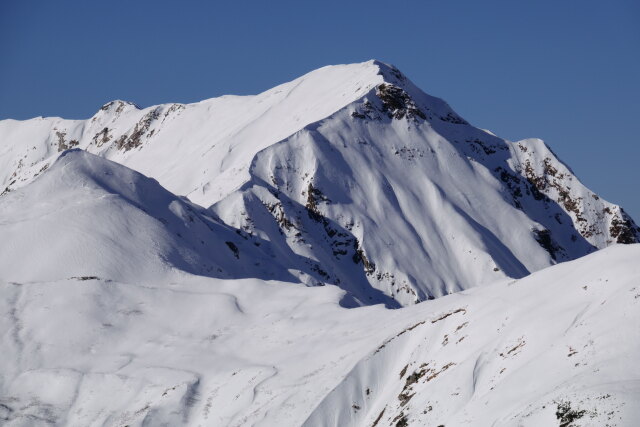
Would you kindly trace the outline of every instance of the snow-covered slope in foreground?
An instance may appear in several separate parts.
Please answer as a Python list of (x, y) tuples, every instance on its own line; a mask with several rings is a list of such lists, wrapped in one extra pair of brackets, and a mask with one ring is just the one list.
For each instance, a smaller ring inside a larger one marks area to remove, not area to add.
[(0, 362), (0, 418), (5, 426), (59, 425), (108, 426), (177, 425), (202, 426), (403, 426), (407, 425), (484, 426), (558, 426), (572, 419), (574, 426), (636, 426), (640, 421), (640, 266), (640, 245), (621, 245), (535, 273), (524, 279), (478, 288), (399, 310), (389, 310), (376, 306), (354, 309), (339, 308), (340, 290), (333, 286), (312, 288), (286, 283), (250, 279), (230, 281), (183, 274), (177, 281), (144, 285), (94, 278), (0, 283), (0, 332), (3, 356)]
[[(351, 292), (354, 304), (365, 305), (384, 301), (390, 305), (407, 305), (508, 277), (519, 278), (550, 265), (575, 258), (616, 243), (632, 243), (640, 240), (640, 229), (621, 209), (588, 190), (541, 140), (531, 139), (512, 143), (468, 124), (443, 101), (425, 94), (394, 67), (375, 61), (356, 64), (325, 67), (258, 95), (243, 97), (226, 96), (189, 105), (169, 104), (140, 109), (123, 101), (110, 102), (89, 120), (35, 119), (21, 122), (10, 120), (0, 121), (0, 201), (44, 172), (62, 151), (73, 146), (121, 163), (153, 178), (174, 194), (186, 195), (193, 202), (210, 208), (224, 225), (238, 230), (247, 247), (267, 242), (289, 275), (308, 285), (335, 284)], [(252, 252), (239, 248), (238, 257), (248, 259)], [(198, 260), (206, 268), (219, 268)]]
[(340, 425), (553, 426), (632, 426), (640, 423), (640, 368), (637, 362), (640, 352), (640, 244), (627, 247), (614, 247), (569, 263), (549, 268), (522, 279), (460, 293), (412, 310), (415, 322), (400, 330), (359, 361), (344, 380), (328, 395), (307, 420), (306, 425)]

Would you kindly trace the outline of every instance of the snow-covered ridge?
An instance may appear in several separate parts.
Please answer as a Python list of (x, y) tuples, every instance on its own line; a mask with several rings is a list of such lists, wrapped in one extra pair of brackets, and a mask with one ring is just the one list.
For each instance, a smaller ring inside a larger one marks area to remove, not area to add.
[[(0, 278), (9, 281), (37, 281), (66, 279), (72, 277), (98, 277), (106, 280), (155, 286), (187, 273), (225, 280), (252, 278), (293, 283), (306, 283), (323, 268), (311, 257), (294, 253), (278, 238), (247, 237), (243, 230), (223, 224), (214, 213), (167, 191), (155, 181), (119, 164), (79, 149), (64, 151), (53, 165), (30, 184), (4, 196), (0, 208)], [(350, 261), (345, 272), (351, 280), (341, 287), (348, 293), (341, 298), (341, 304), (349, 307), (381, 303), (398, 308), (397, 302), (370, 286), (362, 269)]]
[[(92, 117), (86, 120), (66, 120), (59, 118), (39, 118), (23, 121), (8, 120), (0, 121), (0, 140), (4, 146), (0, 152), (0, 188), (9, 191), (27, 183), (60, 152), (69, 148), (81, 148), (126, 165), (146, 175), (155, 177), (172, 192), (188, 196), (198, 204), (209, 206), (248, 180), (248, 164), (257, 152), (291, 135), (308, 125), (323, 119), (382, 85), (406, 89), (411, 92), (423, 93), (394, 67), (372, 60), (365, 63), (324, 67), (255, 96), (224, 96), (192, 104), (163, 104), (142, 109), (133, 103), (118, 100), (107, 103)], [(439, 98), (428, 97), (435, 108), (460, 120)]]
[(120, 163), (158, 180), (166, 188), (212, 210), (225, 225), (237, 230), (246, 242), (270, 241), (295, 279), (312, 286), (327, 283), (340, 285), (361, 304), (381, 302), (380, 295), (406, 305), (508, 277), (517, 278), (560, 261), (571, 260), (615, 243), (631, 243), (640, 240), (638, 228), (622, 209), (603, 200), (583, 186), (573, 174), (540, 140), (506, 141), (468, 124), (443, 101), (425, 94), (396, 68), (376, 61), (357, 64), (325, 67), (258, 95), (242, 97), (226, 96), (188, 105), (168, 104), (142, 109), (119, 100), (106, 104), (89, 120), (36, 119), (24, 122), (0, 121), (0, 181), (6, 195), (45, 171), (63, 149), (80, 148)]
[(55, 118), (41, 118), (24, 121), (0, 121), (0, 139), (3, 143), (0, 186), (9, 190), (27, 182), (61, 150), (77, 147), (122, 163), (147, 175), (155, 177), (174, 193), (188, 195), (197, 203), (210, 205), (244, 182), (249, 161), (256, 152), (292, 134), (310, 123), (322, 119), (363, 95), (377, 85), (384, 82), (379, 61), (371, 61), (361, 64), (325, 67), (255, 96), (225, 96), (191, 104), (166, 104), (140, 109), (132, 103), (117, 100), (106, 104), (90, 119), (72, 121)]
[(419, 91), (403, 76), (395, 80), (397, 84), (381, 83), (366, 95), (326, 118), (257, 153), (250, 169), (251, 179), (238, 191), (211, 207), (227, 223), (268, 240), (276, 238), (259, 219), (268, 211), (292, 251), (319, 260), (324, 272), (314, 279), (339, 285), (350, 280), (340, 265), (347, 259), (361, 265), (373, 287), (398, 300), (403, 306), (507, 277), (517, 278), (555, 263), (576, 258), (612, 244), (638, 242), (639, 229), (623, 211), (586, 189), (565, 165), (539, 140), (508, 142), (469, 125), (444, 103)]
[[(218, 223), (199, 207), (168, 192), (155, 181), (123, 166), (78, 149), (64, 151), (50, 168), (29, 185), (5, 195), (0, 206), (0, 233), (3, 244), (0, 248), (0, 269), (5, 280), (37, 281), (93, 276), (126, 282), (147, 283), (166, 280), (175, 270), (226, 277), (232, 277), (224, 271), (233, 268), (234, 255), (224, 244), (237, 236), (231, 229)], [(23, 262), (25, 254), (29, 254), (29, 262)], [(216, 253), (215, 257), (202, 255), (206, 253)]]

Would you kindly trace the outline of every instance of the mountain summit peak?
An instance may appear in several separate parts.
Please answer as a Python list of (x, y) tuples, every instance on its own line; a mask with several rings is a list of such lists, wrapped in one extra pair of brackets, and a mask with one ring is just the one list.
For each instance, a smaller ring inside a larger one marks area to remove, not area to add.
[(388, 83), (397, 84), (395, 83), (402, 84), (408, 80), (406, 76), (394, 65), (383, 62), (376, 59), (373, 59), (368, 62), (370, 62), (379, 69), (379, 73)]
[(99, 110), (93, 115), (93, 119), (97, 120), (101, 117), (116, 117), (124, 113), (131, 111), (136, 111), (141, 110), (141, 107), (132, 102), (117, 99), (112, 101), (108, 102), (101, 106)]
[[(6, 125), (10, 132), (0, 133), (14, 148), (0, 163), (0, 186), (5, 194), (20, 188), (45, 171), (64, 149), (79, 148), (122, 164), (158, 180), (171, 193), (187, 196), (191, 202), (213, 209), (223, 223), (277, 244), (287, 253), (303, 256), (285, 260), (291, 269), (305, 273), (298, 279), (307, 284), (340, 283), (364, 305), (393, 297), (401, 306), (505, 277), (519, 277), (558, 262), (569, 260), (613, 244), (640, 241), (640, 229), (616, 206), (606, 202), (585, 188), (542, 142), (533, 140), (512, 143), (470, 125), (443, 101), (425, 94), (394, 66), (378, 60), (324, 67), (254, 96), (216, 98), (189, 105), (165, 104), (139, 110), (133, 103), (113, 100), (88, 121), (49, 119), (44, 122)], [(439, 252), (448, 254), (450, 261), (444, 263), (432, 257)], [(67, 160), (82, 156), (70, 151)]]

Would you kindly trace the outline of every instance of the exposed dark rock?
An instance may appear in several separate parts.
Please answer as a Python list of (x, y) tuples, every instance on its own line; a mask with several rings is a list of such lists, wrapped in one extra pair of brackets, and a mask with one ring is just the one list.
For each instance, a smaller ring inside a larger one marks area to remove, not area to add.
[(72, 279), (76, 279), (82, 281), (92, 280), (96, 280), (100, 279), (96, 276), (80, 276), (78, 277), (72, 277)]
[(407, 92), (400, 88), (392, 85), (383, 83), (377, 87), (376, 95), (380, 98), (383, 104), (383, 110), (390, 118), (401, 119), (405, 117), (416, 120), (416, 116), (424, 120), (426, 116), (416, 105)]
[(408, 388), (415, 383), (426, 374), (427, 370), (425, 370), (421, 369), (421, 370), (416, 371), (410, 375), (406, 378), (405, 386), (404, 389)]
[(557, 405), (556, 416), (559, 421), (559, 427), (569, 427), (573, 425), (573, 422), (581, 418), (586, 414), (586, 410), (577, 410), (572, 408), (570, 401), (560, 402)]
[(575, 215), (576, 223), (584, 223), (576, 227), (583, 237), (590, 237), (597, 231), (594, 229), (590, 230), (588, 222), (583, 215), (583, 202), (581, 197), (573, 198), (571, 196), (570, 189), (559, 180), (565, 176), (558, 172), (556, 168), (551, 164), (551, 158), (544, 158), (544, 174), (541, 176), (537, 176), (529, 160), (525, 161), (525, 175), (531, 186), (530, 189), (535, 199), (538, 200), (548, 199), (547, 193), (549, 188), (555, 188), (558, 194), (557, 201), (566, 211)]
[(557, 254), (565, 250), (555, 242), (553, 240), (551, 236), (551, 232), (546, 229), (541, 230), (533, 230), (534, 236), (539, 245), (547, 251), (551, 255), (552, 259), (557, 260)]
[(406, 392), (402, 392), (398, 397), (398, 398), (400, 402), (400, 406), (405, 406), (411, 399), (415, 394), (415, 393), (410, 394)]
[(109, 128), (105, 127), (92, 138), (92, 140), (95, 145), (99, 147), (110, 140), (112, 138), (109, 134)]
[(544, 173), (547, 175), (556, 176), (557, 172), (558, 172), (556, 168), (551, 164), (551, 159), (549, 158), (545, 158), (544, 161)]
[(468, 125), (468, 122), (463, 119), (460, 117), (450, 112), (445, 116), (440, 116), (440, 120), (454, 124), (459, 124)]
[(401, 370), (399, 374), (400, 378), (404, 377), (405, 373), (406, 374), (408, 367), (408, 365), (405, 365), (403, 369)]
[(635, 226), (632, 219), (620, 208), (621, 218), (617, 215), (613, 217), (609, 231), (612, 237), (615, 238), (617, 243), (626, 244), (638, 243), (638, 232), (640, 231), (640, 227)]
[(159, 114), (157, 110), (153, 110), (145, 115), (135, 126), (133, 132), (128, 137), (126, 134), (121, 136), (116, 142), (116, 147), (120, 150), (127, 151), (139, 147), (142, 143), (141, 138), (148, 132), (152, 122), (159, 118)]
[(80, 144), (79, 143), (78, 141), (74, 139), (69, 141), (68, 144), (65, 139), (65, 138), (67, 134), (63, 131), (56, 131), (56, 136), (58, 139), (58, 152), (60, 152), (75, 147)]
[(355, 238), (354, 245), (355, 252), (352, 259), (357, 264), (361, 262), (364, 266), (365, 272), (369, 275), (374, 273), (376, 268), (375, 264), (373, 262), (369, 261), (364, 252), (360, 247), (359, 241)]
[(467, 143), (468, 142), (472, 143), (471, 147), (475, 149), (478, 147), (487, 155), (495, 154), (498, 150), (508, 150), (507, 146), (494, 146), (479, 139), (475, 138), (476, 139), (467, 139)]
[(547, 187), (547, 181), (545, 177), (541, 177), (536, 175), (530, 162), (527, 160), (525, 164), (525, 176), (530, 185), (529, 189), (535, 200), (544, 200), (548, 197), (544, 193)]
[(435, 323), (439, 321), (443, 320), (452, 315), (457, 313), (461, 313), (466, 314), (467, 310), (464, 308), (460, 308), (443, 314), (432, 320), (431, 323)]
[(408, 425), (408, 421), (407, 416), (401, 413), (397, 418), (392, 421), (397, 421), (395, 425), (395, 427), (407, 427)]
[(512, 197), (513, 203), (516, 208), (521, 209), (522, 207), (520, 200), (523, 196), (521, 188), (521, 178), (517, 175), (508, 171), (504, 168), (498, 165), (494, 170), (498, 175), (499, 179), (504, 183), (505, 183), (509, 192)]
[(357, 110), (352, 112), (351, 115), (354, 118), (360, 119), (377, 120), (381, 120), (379, 113), (369, 100), (366, 100), (361, 107)]
[(118, 114), (122, 112), (127, 105), (133, 106), (134, 108), (139, 109), (141, 108), (134, 103), (121, 101), (117, 100), (119, 101), (112, 101), (108, 103), (103, 105), (100, 109), (102, 111), (106, 111), (113, 107), (114, 105), (116, 106), (115, 113)]
[(312, 266), (311, 264), (311, 270), (316, 272), (317, 273), (322, 277), (325, 279), (329, 279), (330, 277), (330, 275), (317, 264), (313, 264)]
[(400, 157), (405, 160), (409, 160), (410, 161), (420, 157), (424, 157), (424, 153), (421, 149), (405, 146), (403, 147), (397, 148), (394, 150), (394, 154)]
[(236, 258), (239, 259), (239, 250), (237, 246), (232, 242), (231, 241), (227, 241), (225, 242), (228, 247), (233, 253)]
[(383, 416), (386, 409), (385, 407), (380, 413), (376, 419), (374, 421), (371, 427), (376, 427), (379, 422)]
[(307, 189), (307, 201), (305, 206), (307, 210), (308, 214), (310, 218), (317, 222), (321, 222), (324, 218), (318, 209), (318, 200), (322, 197), (322, 193), (319, 189), (315, 188), (311, 182), (310, 182)]
[(267, 204), (265, 205), (271, 214), (273, 215), (282, 230), (283, 229), (289, 230), (292, 228), (296, 228), (295, 226), (286, 216), (281, 201), (273, 204)]

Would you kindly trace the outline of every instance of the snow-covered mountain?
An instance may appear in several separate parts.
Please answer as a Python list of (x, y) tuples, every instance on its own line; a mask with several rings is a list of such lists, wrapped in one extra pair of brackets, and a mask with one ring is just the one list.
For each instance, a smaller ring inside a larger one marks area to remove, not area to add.
[(425, 94), (396, 69), (374, 60), (359, 64), (325, 67), (256, 96), (226, 96), (189, 105), (169, 104), (140, 109), (133, 104), (117, 101), (107, 104), (91, 119), (76, 121), (53, 118), (0, 122), (0, 186), (6, 194), (34, 180), (66, 149), (77, 147), (125, 165), (155, 179), (170, 191), (209, 209), (225, 224), (238, 230), (245, 241), (271, 241), (286, 258), (280, 261), (299, 280), (310, 285), (328, 283), (371, 290), (356, 293), (356, 304), (379, 303), (382, 296), (392, 298), (391, 304), (407, 305), (506, 277), (517, 278), (560, 261), (571, 260), (615, 243), (631, 243), (640, 240), (638, 228), (622, 209), (607, 202), (584, 187), (574, 175), (540, 140), (532, 139), (512, 143), (468, 124), (443, 101)]
[(326, 67), (256, 96), (217, 98), (190, 105), (170, 104), (142, 109), (120, 100), (107, 104), (90, 120), (43, 119), (0, 121), (0, 293), (0, 424), (11, 426), (54, 425), (111, 426), (176, 425), (205, 426), (548, 426), (635, 426), (640, 420), (640, 335), (640, 230), (623, 210), (589, 191), (540, 139), (510, 142), (468, 124), (443, 101), (425, 94), (395, 68), (376, 61), (359, 64)]

